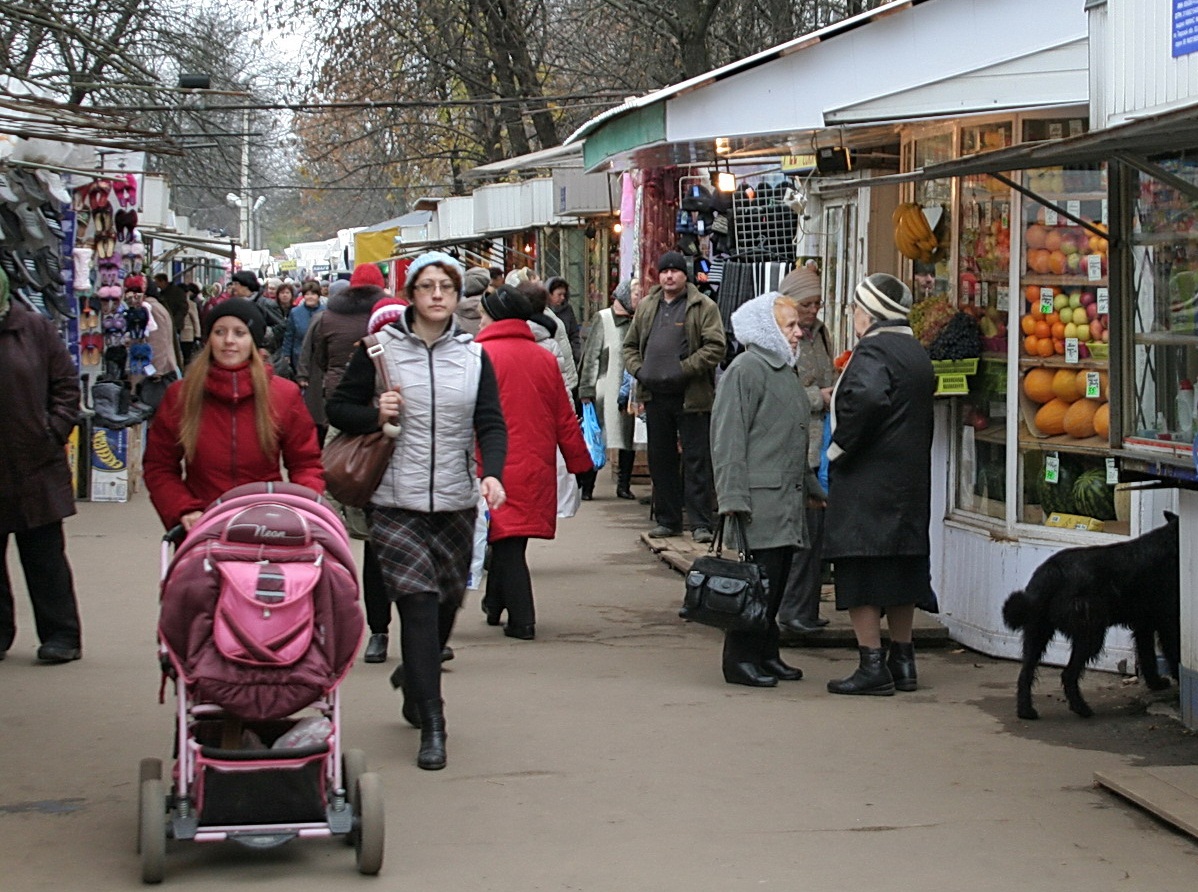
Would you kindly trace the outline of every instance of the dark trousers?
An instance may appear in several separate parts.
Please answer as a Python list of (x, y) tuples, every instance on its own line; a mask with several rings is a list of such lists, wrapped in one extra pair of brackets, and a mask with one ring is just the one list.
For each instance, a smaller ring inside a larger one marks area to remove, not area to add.
[(397, 601), (400, 619), (400, 633), (401, 658), (404, 668), (404, 682), (405, 696), (418, 702), (441, 698), (440, 621), (440, 606), (438, 593), (433, 592), (404, 593)]
[(821, 557), (824, 532), (824, 520), (825, 510), (821, 508), (805, 508), (809, 548), (795, 550), (791, 563), (778, 615), (779, 620), (786, 621), (798, 619), (810, 623), (819, 618), (822, 569)]
[(530, 575), (526, 555), (528, 537), (515, 537), (491, 542), (491, 558), (484, 601), (487, 611), (496, 613), (506, 608), (508, 615), (508, 624), (514, 626), (526, 626), (535, 624), (535, 609)]
[(776, 619), (794, 549), (790, 546), (753, 550), (753, 561), (757, 563), (768, 582), (767, 629), (763, 631), (730, 631), (725, 633), (723, 652), (724, 664), (748, 662), (758, 665), (764, 660), (779, 658), (779, 632)]
[[(688, 413), (683, 411), (683, 394), (654, 395), (644, 406), (648, 431), (648, 447), (647, 452), (656, 521), (665, 526), (680, 530), (683, 525), (682, 509), (685, 495), (685, 507), (692, 529), (712, 527), (711, 516), (714, 494), (709, 442), (710, 413)], [(682, 450), (680, 463), (678, 449), (679, 442)]]
[(368, 626), (372, 634), (387, 633), (390, 622), (392, 602), (387, 593), (383, 573), (372, 541), (365, 541), (364, 547), (362, 573), (363, 577), (362, 594)]
[(617, 475), (617, 488), (626, 489), (630, 487), (636, 454), (634, 450), (624, 450), (622, 449), (618, 451)]
[[(81, 623), (78, 611), (71, 568), (66, 556), (63, 522), (58, 521), (14, 534), (33, 610), (37, 635), (41, 644), (53, 643), (78, 648), (81, 643)], [(0, 653), (11, 648), (16, 633), (14, 601), (7, 564), (8, 533), (0, 534)]]

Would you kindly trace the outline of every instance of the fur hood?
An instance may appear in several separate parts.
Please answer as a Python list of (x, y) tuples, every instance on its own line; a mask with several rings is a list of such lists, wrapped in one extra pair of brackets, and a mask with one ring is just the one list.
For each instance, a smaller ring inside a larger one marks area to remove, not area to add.
[(364, 315), (369, 316), (376, 302), (388, 294), (383, 289), (373, 285), (365, 285), (348, 288), (328, 298), (327, 308), (330, 312), (343, 315)]
[(774, 317), (773, 308), (776, 299), (781, 295), (776, 292), (769, 292), (746, 302), (731, 315), (731, 323), (735, 339), (745, 345), (754, 345), (774, 356), (780, 361), (793, 367), (797, 360), (798, 350), (792, 351)]

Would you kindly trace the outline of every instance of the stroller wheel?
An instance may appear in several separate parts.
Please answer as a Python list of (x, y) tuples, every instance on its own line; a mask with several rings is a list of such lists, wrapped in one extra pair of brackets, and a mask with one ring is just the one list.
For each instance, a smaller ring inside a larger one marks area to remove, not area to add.
[[(345, 750), (342, 757), (342, 779), (346, 790), (347, 802), (356, 818), (357, 815), (358, 780), (367, 772), (367, 764), (364, 751), (357, 749)], [(345, 837), (346, 845), (355, 845), (358, 834), (357, 823), (355, 820), (355, 827)]]
[(357, 826), (355, 844), (358, 871), (365, 875), (376, 875), (380, 870), (383, 862), (385, 837), (383, 795), (381, 779), (377, 773), (370, 772), (363, 775), (358, 779), (355, 811), (357, 819)]
[(136, 851), (140, 854), (142, 845), (141, 836), (141, 829), (143, 818), (143, 809), (140, 794), (142, 784), (147, 780), (160, 780), (162, 776), (162, 765), (161, 760), (151, 758), (141, 759), (139, 765), (138, 788), (139, 792), (138, 811), (138, 835)]
[(147, 778), (142, 781), (140, 786), (139, 845), (141, 857), (141, 876), (143, 883), (152, 884), (160, 883), (164, 877), (166, 840), (166, 807), (165, 788), (161, 779)]

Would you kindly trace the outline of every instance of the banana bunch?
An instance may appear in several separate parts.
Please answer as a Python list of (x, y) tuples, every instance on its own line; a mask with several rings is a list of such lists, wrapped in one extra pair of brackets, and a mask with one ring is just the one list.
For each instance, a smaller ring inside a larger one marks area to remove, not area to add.
[(898, 205), (892, 216), (895, 243), (902, 254), (910, 259), (923, 262), (932, 262), (939, 245), (938, 239), (931, 229), (920, 205), (912, 202), (906, 202)]

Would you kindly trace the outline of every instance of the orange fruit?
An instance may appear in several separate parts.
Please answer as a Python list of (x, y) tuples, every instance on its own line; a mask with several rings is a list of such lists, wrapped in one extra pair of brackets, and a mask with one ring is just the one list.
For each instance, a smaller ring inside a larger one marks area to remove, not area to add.
[(1065, 325), (1059, 321), (1051, 325), (1051, 336), (1055, 339), (1063, 339), (1065, 335)]
[(1059, 250), (1063, 239), (1061, 233), (1057, 228), (1047, 230), (1043, 242), (1042, 247), (1051, 252)]
[(1040, 287), (1035, 285), (1025, 286), (1025, 298), (1030, 305), (1034, 306), (1038, 305), (1040, 298)]
[(1059, 312), (1053, 311), (1053, 312), (1044, 316), (1044, 320), (1051, 326), (1061, 322)]
[(1024, 341), (1024, 349), (1027, 354), (1033, 356), (1039, 355), (1039, 339), (1033, 335), (1028, 335)]
[(1063, 275), (1067, 268), (1067, 259), (1065, 254), (1059, 250), (1054, 250), (1049, 254), (1047, 264), (1049, 272), (1054, 275)]
[(1063, 355), (1065, 351), (1064, 340), (1053, 339), (1052, 342), (1054, 354)]
[(1038, 340), (1037, 347), (1037, 351), (1040, 356), (1045, 357), (1052, 356), (1054, 351), (1053, 342), (1051, 338), (1043, 338)]
[(1034, 334), (1039, 338), (1047, 338), (1051, 336), (1051, 325), (1046, 321), (1039, 321), (1035, 323), (1035, 329)]
[(1032, 314), (1027, 314), (1022, 317), (1020, 323), (1021, 325), (1021, 329), (1025, 335), (1031, 335), (1035, 333), (1037, 321)]
[(1026, 373), (1023, 384), (1024, 393), (1031, 399), (1037, 403), (1044, 404), (1056, 397), (1053, 388), (1054, 373), (1051, 369), (1043, 368), (1032, 368)]
[(1033, 224), (1026, 229), (1025, 236), (1025, 241), (1029, 249), (1038, 249), (1045, 247), (1045, 241), (1048, 231), (1043, 225), (1037, 224)]

